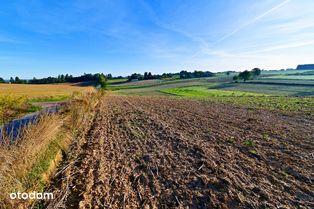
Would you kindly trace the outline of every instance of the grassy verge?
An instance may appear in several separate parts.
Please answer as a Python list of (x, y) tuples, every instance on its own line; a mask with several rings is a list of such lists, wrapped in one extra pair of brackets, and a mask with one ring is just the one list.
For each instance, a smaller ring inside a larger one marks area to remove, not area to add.
[(70, 137), (65, 134), (68, 134), (64, 132), (60, 133), (51, 140), (44, 151), (40, 154), (27, 174), (22, 181), (26, 188), (31, 188), (36, 186), (36, 191), (40, 192), (44, 191), (46, 185), (49, 180), (49, 176), (51, 175), (57, 164), (62, 158), (62, 153), (66, 151), (70, 142)]
[(31, 104), (30, 104), (28, 108), (26, 110), (27, 113), (36, 112), (42, 110), (42, 107)]
[(14, 144), (10, 143), (9, 139), (2, 139), (5, 143), (1, 145), (0, 150), (1, 155), (0, 174), (0, 202), (3, 203), (0, 207), (5, 208), (16, 208), (22, 204), (25, 208), (27, 203), (9, 199), (9, 194), (13, 192), (21, 192), (36, 191), (39, 187), (33, 182), (27, 181), (27, 177), (33, 168), (38, 166), (39, 158), (49, 147), (50, 142), (55, 139), (56, 135), (60, 130), (61, 125), (60, 118), (56, 116), (51, 117), (44, 117), (35, 125), (24, 130), (23, 137)]
[(66, 109), (61, 114), (50, 116), (45, 116), (36, 124), (30, 126), (23, 131), (22, 138), (12, 144), (8, 139), (2, 139), (0, 146), (0, 208), (29, 208), (33, 200), (11, 200), (9, 195), (13, 192), (33, 192), (31, 191), (41, 192), (49, 184), (49, 180), (59, 164), (67, 150), (75, 135), (80, 126), (84, 124), (84, 120), (93, 117), (94, 106), (97, 101), (96, 95), (92, 94), (79, 96), (79, 95), (74, 96)]

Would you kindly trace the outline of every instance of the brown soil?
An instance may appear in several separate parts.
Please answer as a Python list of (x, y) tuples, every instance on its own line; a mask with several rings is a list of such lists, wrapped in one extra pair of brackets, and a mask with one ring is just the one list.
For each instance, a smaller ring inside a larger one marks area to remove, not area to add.
[(67, 162), (73, 162), (60, 171), (52, 188), (56, 197), (54, 202), (47, 203), (50, 207), (81, 208), (268, 208), (314, 208), (314, 202), (314, 152), (314, 119), (300, 116), (289, 116), (266, 111), (252, 110), (225, 105), (220, 105), (199, 101), (191, 101), (165, 98), (108, 96), (98, 105), (97, 114), (89, 131), (77, 141), (72, 151), (75, 155), (70, 156)]

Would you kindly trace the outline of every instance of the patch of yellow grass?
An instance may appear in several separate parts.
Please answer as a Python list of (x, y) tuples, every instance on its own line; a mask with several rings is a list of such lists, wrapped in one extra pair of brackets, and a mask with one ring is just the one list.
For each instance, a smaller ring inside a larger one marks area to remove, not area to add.
[(75, 92), (93, 92), (95, 91), (93, 87), (89, 86), (81, 86), (73, 84), (35, 84), (0, 84), (0, 96), (10, 95), (19, 96), (25, 96), (30, 99), (47, 97), (62, 96), (70, 96)]
[(0, 125), (6, 121), (18, 115), (23, 112), (27, 109), (29, 105), (27, 105), (27, 100), (25, 96), (4, 95), (3, 95), (0, 95)]
[(0, 146), (0, 157), (1, 161), (0, 166), (0, 202), (4, 203), (4, 205), (0, 204), (0, 208), (4, 206), (9, 208), (13, 208), (18, 205), (20, 205), (20, 201), (14, 201), (10, 200), (9, 195), (12, 192), (25, 192), (30, 189), (33, 189), (33, 185), (28, 185), (28, 182), (25, 182), (24, 179), (31, 170), (36, 162), (41, 153), (48, 149), (47, 148), (52, 139), (56, 137), (57, 134), (60, 130), (61, 124), (60, 117), (56, 116), (50, 116), (42, 119), (38, 124), (31, 127), (26, 130), (25, 131), (23, 138), (20, 139), (18, 144), (14, 145), (10, 145), (9, 143)]
[(34, 203), (33, 200), (11, 200), (9, 195), (13, 192), (31, 192), (33, 191), (42, 192), (51, 179), (59, 164), (63, 159), (63, 153), (66, 153), (69, 147), (79, 130), (86, 126), (87, 121), (91, 121), (94, 116), (94, 111), (101, 94), (86, 93), (88, 94), (73, 94), (68, 106), (63, 110), (62, 114), (51, 115), (43, 116), (37, 124), (31, 125), (24, 130), (21, 138), (17, 142), (12, 144), (8, 138), (3, 138), (0, 147), (0, 208), (28, 208)]

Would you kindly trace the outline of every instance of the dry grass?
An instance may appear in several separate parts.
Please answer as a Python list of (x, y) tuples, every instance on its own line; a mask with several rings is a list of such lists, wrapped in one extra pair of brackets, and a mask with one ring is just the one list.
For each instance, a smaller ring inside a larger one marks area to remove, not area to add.
[(9, 194), (13, 192), (24, 192), (31, 191), (37, 185), (30, 185), (26, 180), (27, 175), (32, 169), (42, 153), (46, 150), (50, 142), (57, 137), (57, 134), (60, 130), (61, 124), (59, 116), (51, 116), (49, 117), (43, 117), (39, 122), (39, 123), (26, 129), (24, 133), (23, 138), (19, 139), (19, 142), (15, 144), (5, 143), (0, 148), (0, 201), (5, 204), (1, 207), (5, 206), (13, 208), (21, 204), (16, 201), (12, 201), (9, 197)]
[(49, 180), (55, 171), (63, 157), (63, 153), (65, 153), (81, 125), (84, 124), (84, 120), (93, 116), (92, 114), (97, 98), (96, 94), (75, 94), (72, 99), (69, 105), (64, 111), (62, 115), (43, 116), (36, 125), (32, 125), (25, 129), (22, 135), (23, 137), (13, 144), (8, 142), (10, 140), (2, 140), (3, 143), (0, 146), (0, 208), (27, 208), (32, 204), (31, 200), (25, 200), (21, 201), (15, 200), (11, 200), (9, 196), (11, 192), (28, 192), (35, 191), (39, 192), (43, 191), (46, 185), (49, 184)]
[[(79, 153), (81, 153), (77, 151), (82, 148), (83, 139), (86, 135), (90, 129), (93, 122), (96, 114), (95, 110), (98, 103), (103, 96), (103, 92), (95, 94), (91, 94), (79, 97), (73, 99), (70, 105), (71, 106), (70, 111), (71, 116), (66, 124), (68, 124), (68, 129), (72, 130), (72, 135), (73, 139), (69, 150), (67, 153), (67, 160), (62, 162), (57, 172), (51, 182), (58, 182), (58, 178), (65, 172), (67, 172), (76, 161), (75, 159), (77, 158)], [(46, 202), (40, 202), (35, 206), (46, 208), (62, 208), (63, 203), (62, 202), (67, 195), (69, 188), (69, 184), (63, 184), (62, 189), (56, 190), (53, 183), (44, 192), (53, 192), (55, 198), (49, 203), (54, 206), (50, 207)], [(71, 178), (68, 175), (67, 178)]]
[(70, 96), (75, 92), (94, 92), (94, 88), (90, 86), (81, 86), (73, 84), (44, 84), (40, 85), (26, 84), (0, 84), (0, 96), (7, 95), (24, 96), (30, 99), (40, 98), (55, 97), (61, 97)]

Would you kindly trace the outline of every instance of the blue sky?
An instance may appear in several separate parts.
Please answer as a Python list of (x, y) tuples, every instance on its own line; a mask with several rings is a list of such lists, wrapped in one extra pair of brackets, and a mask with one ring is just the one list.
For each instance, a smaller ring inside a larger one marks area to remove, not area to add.
[(300, 63), (314, 63), (314, 1), (308, 0), (192, 0), (66, 0), (59, 1), (37, 0), (2, 0), (0, 10), (0, 77), (8, 78), (16, 75), (23, 78), (41, 77), (66, 73), (77, 75), (84, 73), (102, 72), (117, 75), (126, 75), (132, 72), (139, 72), (150, 71), (154, 73), (169, 72), (176, 72), (182, 70), (208, 70), (216, 72), (226, 70), (242, 70), (257, 67), (265, 69), (277, 69), (293, 67)]

